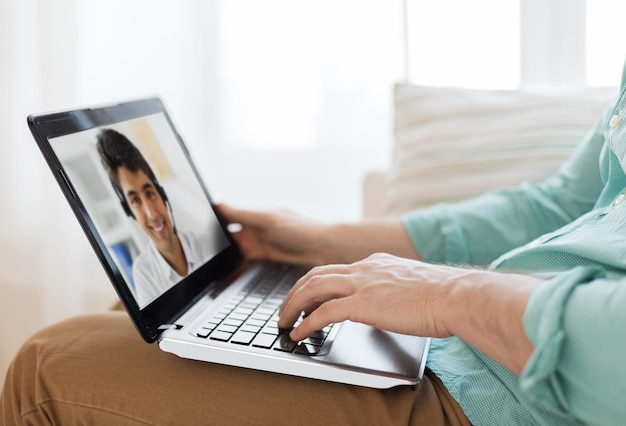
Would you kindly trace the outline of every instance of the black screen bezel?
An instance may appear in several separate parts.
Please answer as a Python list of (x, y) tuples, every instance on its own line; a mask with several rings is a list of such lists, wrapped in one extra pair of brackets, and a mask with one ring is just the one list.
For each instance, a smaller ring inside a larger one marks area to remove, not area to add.
[[(172, 122), (160, 98), (154, 97), (119, 103), (112, 105), (40, 114), (32, 114), (27, 117), (27, 123), (47, 163), (56, 179), (105, 271), (132, 320), (144, 340), (151, 343), (157, 339), (162, 325), (171, 324), (218, 281), (231, 273), (243, 263), (243, 256), (227, 227), (227, 223), (220, 215), (183, 141)], [(50, 144), (49, 139), (147, 116), (162, 113), (165, 117), (180, 146), (189, 165), (193, 171), (230, 244), (218, 254), (148, 305), (140, 309), (120, 270), (108, 250), (79, 196), (75, 192), (62, 164)]]

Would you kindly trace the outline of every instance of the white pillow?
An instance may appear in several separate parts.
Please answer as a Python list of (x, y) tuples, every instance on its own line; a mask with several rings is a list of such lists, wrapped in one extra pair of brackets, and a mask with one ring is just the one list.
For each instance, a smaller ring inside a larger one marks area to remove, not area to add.
[(394, 132), (395, 140), (390, 171), (387, 175), (387, 189), (384, 210), (388, 213), (397, 213), (438, 202), (454, 202), (471, 197), (488, 190), (514, 185), (523, 181), (538, 182), (553, 174), (590, 129), (617, 92), (615, 88), (596, 88), (556, 94), (543, 94), (519, 91), (492, 91), (420, 86), (398, 83), (394, 88)]

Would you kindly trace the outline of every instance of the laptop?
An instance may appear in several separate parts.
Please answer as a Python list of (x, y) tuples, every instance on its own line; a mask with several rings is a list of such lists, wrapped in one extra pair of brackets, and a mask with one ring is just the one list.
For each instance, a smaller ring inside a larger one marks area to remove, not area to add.
[[(301, 342), (291, 341), (286, 330), (279, 329), (277, 311), (289, 289), (308, 269), (301, 266), (246, 261), (233, 236), (234, 229), (220, 216), (201, 176), (160, 98), (148, 98), (95, 107), (28, 115), (28, 125), (51, 170), (138, 332), (147, 343), (158, 342), (159, 349), (185, 358), (342, 383), (378, 388), (418, 384), (423, 376), (430, 339), (393, 333), (350, 321), (329, 325)], [(122, 145), (141, 156), (149, 167), (111, 174), (112, 152)], [(186, 260), (180, 265), (164, 247), (167, 239), (178, 238)]]

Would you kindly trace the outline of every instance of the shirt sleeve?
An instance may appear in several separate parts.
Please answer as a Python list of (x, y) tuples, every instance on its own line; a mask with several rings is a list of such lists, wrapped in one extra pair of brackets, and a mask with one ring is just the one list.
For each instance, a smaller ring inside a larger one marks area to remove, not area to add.
[(530, 397), (570, 414), (583, 423), (612, 425), (621, 424), (626, 417), (626, 340), (624, 336), (623, 327), (626, 322), (626, 278), (609, 279), (601, 269), (592, 267), (578, 267), (544, 282), (532, 294), (524, 316), (524, 327), (535, 348), (520, 378), (520, 386)]
[(538, 184), (523, 184), (517, 187), (487, 193), (473, 200), (452, 205), (443, 204), (405, 214), (402, 219), (405, 228), (414, 246), (423, 259), (430, 262), (446, 262), (460, 264), (487, 265), (502, 254), (522, 245), (548, 232), (553, 231), (570, 222), (593, 208), (603, 188), (600, 166), (601, 153), (604, 146), (603, 126), (607, 119), (605, 114), (581, 142), (571, 157), (552, 178)]

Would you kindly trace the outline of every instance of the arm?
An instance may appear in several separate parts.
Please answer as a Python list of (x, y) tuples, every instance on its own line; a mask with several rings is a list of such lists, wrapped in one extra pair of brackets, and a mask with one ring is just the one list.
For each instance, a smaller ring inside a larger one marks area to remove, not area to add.
[(541, 284), (531, 296), (524, 318), (524, 326), (536, 349), (524, 369), (520, 379), (520, 387), (535, 399), (572, 414), (584, 424), (621, 424), (626, 417), (626, 366), (624, 362), (626, 351), (623, 327), (626, 322), (626, 277), (610, 278), (599, 268), (589, 267), (580, 267), (555, 277)]
[(331, 265), (314, 269), (299, 281), (287, 297), (280, 311), (280, 327), (289, 328), (303, 311), (306, 315), (298, 327), (291, 331), (290, 337), (298, 342), (327, 324), (347, 320), (368, 324), (387, 330), (405, 334), (438, 337), (457, 336), (518, 375), (534, 349), (524, 329), (522, 319), (530, 295), (541, 280), (529, 276), (497, 273), (483, 270), (471, 270), (440, 265), (433, 265), (383, 254), (377, 254), (351, 265)]
[(325, 225), (306, 220), (284, 212), (258, 212), (236, 209), (224, 204), (217, 207), (227, 222), (241, 225), (241, 230), (234, 235), (247, 258), (263, 259), (315, 265), (330, 263), (351, 263), (377, 252), (384, 252), (412, 259), (423, 259), (430, 262), (446, 262), (460, 264), (486, 265), (503, 253), (524, 244), (540, 235), (558, 228), (592, 208), (602, 188), (599, 170), (598, 157), (604, 142), (600, 120), (597, 126), (580, 145), (576, 151), (555, 177), (542, 184), (528, 185), (487, 194), (475, 200), (450, 206), (444, 205), (407, 214), (399, 220), (395, 218), (374, 219), (352, 224)]
[(384, 252), (418, 260), (419, 256), (413, 247), (399, 218), (385, 218), (368, 220), (356, 223), (337, 224), (329, 225), (315, 222), (287, 212), (262, 212), (237, 209), (225, 204), (221, 204), (217, 207), (228, 223), (240, 225), (241, 229), (233, 235), (247, 258), (280, 261), (299, 264), (318, 265), (333, 263), (351, 263), (377, 252)]
[(559, 228), (592, 209), (603, 188), (599, 162), (604, 145), (603, 128), (605, 118), (601, 118), (556, 175), (541, 184), (526, 184), (516, 187), (488, 193), (474, 200), (453, 205), (441, 205), (428, 209), (415, 211), (407, 214), (402, 218), (414, 246), (418, 248), (423, 259), (429, 262), (446, 262), (458, 264), (487, 265), (502, 254), (522, 245), (546, 233)]

